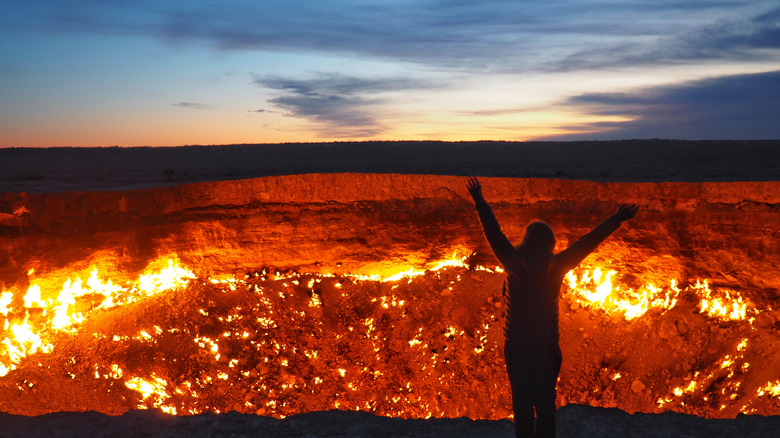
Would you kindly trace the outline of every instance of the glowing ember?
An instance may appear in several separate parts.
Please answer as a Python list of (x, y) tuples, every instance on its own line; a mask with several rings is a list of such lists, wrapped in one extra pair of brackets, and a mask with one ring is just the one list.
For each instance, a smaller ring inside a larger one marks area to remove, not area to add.
[(171, 396), (165, 391), (169, 383), (164, 379), (160, 378), (152, 374), (149, 379), (145, 379), (138, 377), (132, 377), (125, 381), (125, 385), (129, 388), (140, 393), (142, 397), (141, 402), (137, 407), (143, 409), (147, 409), (147, 403), (156, 408), (160, 408), (164, 412), (174, 415), (177, 413), (175, 408), (164, 404)]
[(773, 382), (769, 382), (765, 385), (757, 389), (757, 396), (768, 396), (780, 398), (780, 379)]
[[(736, 347), (736, 353), (726, 355), (719, 361), (711, 365), (709, 372), (696, 371), (685, 387), (675, 387), (672, 392), (674, 395), (657, 400), (658, 406), (667, 406), (671, 403), (678, 403), (684, 407), (687, 401), (678, 399), (682, 397), (698, 396), (711, 403), (716, 403), (721, 400), (718, 409), (723, 410), (742, 394), (741, 388), (742, 384), (740, 380), (734, 380), (734, 376), (744, 374), (749, 368), (749, 363), (746, 362), (745, 356), (748, 343), (748, 339), (742, 339)], [(718, 391), (712, 391), (708, 394), (701, 394), (704, 390), (711, 389), (717, 384)], [(739, 410), (743, 412), (749, 411), (747, 403)]]
[[(265, 272), (236, 277), (197, 279), (191, 271), (168, 259), (155, 262), (133, 283), (116, 284), (93, 269), (89, 279), (69, 278), (58, 292), (38, 287), (34, 278), (24, 296), (13, 289), (0, 294), (4, 319), (0, 372), (5, 377), (27, 362), (65, 356), (66, 375), (76, 383), (95, 378), (107, 386), (106, 393), (124, 393), (130, 408), (156, 408), (175, 415), (235, 410), (282, 417), (305, 410), (358, 409), (399, 417), (461, 416), (506, 418), (509, 405), (501, 355), (502, 305), (497, 297), (502, 279), (499, 270), (465, 265), (467, 250), (460, 250), (445, 260), (429, 263), (425, 269), (404, 268), (379, 274), (318, 274)], [(618, 272), (605, 266), (573, 270), (568, 276), (561, 304), (608, 323), (607, 333), (616, 329), (642, 331), (679, 306), (694, 306), (685, 312), (721, 324), (737, 324), (761, 312), (737, 291), (714, 288), (705, 280), (682, 286), (675, 279), (647, 283), (635, 289), (624, 284)], [(746, 388), (744, 379), (752, 369), (748, 360), (752, 342), (742, 337), (729, 347), (730, 352), (694, 364), (678, 378), (651, 388), (627, 367), (602, 364), (604, 395), (623, 387), (628, 394), (651, 390), (656, 408), (685, 410), (697, 403), (705, 403), (717, 412), (751, 412), (780, 392), (780, 380)], [(119, 330), (91, 322), (109, 315), (125, 315), (131, 303), (142, 318)], [(79, 368), (75, 346), (97, 341), (102, 356), (85, 368)], [(470, 397), (483, 397), (481, 404), (455, 404), (448, 388), (465, 388)], [(671, 335), (660, 330), (658, 336), (670, 340), (689, 329), (681, 326)], [(577, 314), (563, 315), (563, 325), (580, 324)], [(561, 381), (563, 397), (573, 398), (569, 381)], [(598, 335), (583, 328), (578, 332), (589, 341)], [(589, 401), (599, 404), (598, 392), (591, 389)], [(473, 299), (475, 290), (485, 291), (487, 299)], [(80, 341), (58, 342), (60, 334)], [(176, 289), (176, 295), (159, 293)]]

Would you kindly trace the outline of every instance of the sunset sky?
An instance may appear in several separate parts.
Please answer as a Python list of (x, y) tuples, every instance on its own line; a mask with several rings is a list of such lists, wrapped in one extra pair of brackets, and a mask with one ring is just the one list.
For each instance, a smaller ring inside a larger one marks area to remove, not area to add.
[(777, 0), (691, 1), (678, 0), (608, 1), (568, 0), (523, 1), (495, 0), (237, 0), (221, 1), (199, 0), (3, 0), (0, 6), (0, 147), (37, 146), (119, 146), (252, 143), (349, 140), (493, 140), (667, 138), (692, 139), (780, 139), (780, 4)]

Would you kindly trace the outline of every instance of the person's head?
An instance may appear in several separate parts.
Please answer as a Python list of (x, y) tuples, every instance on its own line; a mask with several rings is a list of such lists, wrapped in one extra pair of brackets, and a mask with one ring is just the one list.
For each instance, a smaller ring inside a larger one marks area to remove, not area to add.
[(555, 245), (555, 237), (552, 229), (546, 222), (540, 221), (535, 221), (527, 226), (525, 235), (519, 247), (545, 249), (543, 250), (552, 251)]

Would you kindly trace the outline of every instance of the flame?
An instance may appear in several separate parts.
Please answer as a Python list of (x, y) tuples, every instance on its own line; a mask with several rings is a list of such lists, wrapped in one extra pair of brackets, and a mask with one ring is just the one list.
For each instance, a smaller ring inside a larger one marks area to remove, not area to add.
[[(405, 266), (381, 273), (345, 274), (267, 273), (201, 281), (226, 298), (248, 294), (252, 299), (234, 306), (228, 314), (203, 300), (193, 307), (191, 315), (220, 329), (216, 331), (194, 333), (180, 326), (165, 328), (163, 321), (150, 321), (128, 335), (102, 335), (106, 340), (137, 345), (165, 345), (160, 336), (172, 333), (186, 337), (187, 347), (196, 350), (201, 373), (173, 378), (164, 371), (130, 367), (126, 373), (118, 364), (97, 366), (89, 373), (96, 378), (120, 380), (126, 388), (138, 394), (137, 407), (154, 407), (175, 415), (224, 411), (226, 406), (198, 400), (203, 395), (239, 383), (254, 382), (252, 392), (232, 409), (280, 417), (293, 411), (288, 404), (290, 393), (313, 391), (315, 386), (341, 395), (326, 407), (358, 408), (365, 405), (385, 415), (416, 417), (444, 416), (447, 401), (424, 392), (437, 387), (458, 386), (452, 375), (436, 368), (453, 369), (453, 340), (470, 339), (464, 358), (487, 363), (495, 357), (494, 340), (487, 333), (500, 331), (500, 303), (489, 299), (482, 319), (468, 331), (454, 321), (437, 321), (436, 332), (417, 324), (401, 339), (393, 339), (387, 328), (409, 314), (414, 296), (403, 289), (418, 277), (431, 274), (437, 283), (432, 292), (445, 297), (463, 289), (452, 288), (462, 277), (485, 277), (484, 272), (496, 273), (502, 270), (466, 266), (467, 251), (456, 251), (448, 258), (426, 264), (423, 269)], [(24, 295), (15, 290), (0, 292), (0, 313), (4, 319), (0, 352), (0, 377), (8, 374), (28, 355), (52, 352), (54, 334), (78, 331), (86, 320), (99, 312), (136, 302), (166, 290), (183, 290), (197, 276), (171, 259), (156, 260), (134, 281), (119, 284), (107, 279), (94, 267), (86, 280), (79, 276), (67, 279), (59, 290), (49, 290), (34, 279)], [(682, 299), (708, 318), (725, 322), (743, 320), (759, 311), (737, 291), (712, 287), (707, 279), (680, 286), (675, 279), (649, 282), (635, 289), (625, 285), (617, 271), (603, 266), (577, 268), (566, 275), (565, 299), (589, 309), (597, 309), (623, 322), (671, 311)], [(360, 338), (366, 362), (350, 363), (334, 361), (331, 351), (311, 343), (288, 345), (272, 334), (297, 326), (302, 333), (316, 336), (318, 317), (334, 308), (332, 298), (339, 295), (347, 301), (364, 280), (391, 284), (370, 286), (383, 293), (365, 296), (365, 306), (380, 310), (378, 314), (338, 317), (333, 344), (343, 344), (342, 338)], [(709, 397), (713, 382), (727, 381), (719, 387), (718, 401), (738, 398), (741, 382), (731, 379), (751, 367), (745, 358), (749, 342), (745, 337), (729, 355), (717, 356), (717, 361), (662, 390), (657, 406), (683, 406), (688, 399)], [(426, 381), (410, 378), (387, 384), (393, 388), (370, 403), (343, 395), (362, 391), (373, 382), (399, 377), (385, 368), (373, 369), (371, 363), (389, 364), (388, 346), (394, 342), (413, 352), (412, 357)], [(634, 378), (623, 370), (611, 370), (605, 376), (617, 385), (630, 385)], [(780, 381), (768, 383), (755, 391), (759, 397), (778, 397)], [(309, 365), (306, 376), (293, 375), (301, 370), (296, 354), (319, 366)], [(257, 355), (258, 364), (246, 366), (246, 356), (236, 355), (237, 348)], [(466, 415), (454, 408), (445, 415)], [(408, 321), (417, 322), (420, 315), (412, 314)], [(299, 299), (297, 304), (286, 300)]]
[(154, 272), (142, 275), (138, 281), (138, 288), (147, 295), (152, 295), (164, 290), (170, 290), (185, 287), (190, 280), (197, 277), (190, 271), (175, 264), (172, 259), (169, 259), (167, 267), (158, 272)]
[(449, 257), (439, 261), (428, 263), (424, 269), (418, 269), (412, 266), (404, 268), (395, 268), (393, 273), (380, 273), (367, 275), (355, 274), (349, 276), (358, 280), (369, 281), (392, 282), (404, 279), (410, 281), (414, 278), (423, 275), (427, 272), (435, 272), (445, 268), (454, 267), (467, 267), (466, 261), (472, 252), (464, 248), (456, 248)]
[[(26, 356), (40, 352), (50, 352), (53, 348), (49, 340), (55, 333), (65, 331), (75, 332), (91, 312), (130, 303), (161, 292), (184, 287), (196, 276), (190, 271), (174, 263), (173, 259), (167, 259), (167, 266), (157, 272), (149, 268), (138, 280), (123, 287), (115, 284), (110, 280), (101, 280), (97, 268), (93, 269), (86, 283), (79, 277), (66, 279), (59, 292), (48, 293), (32, 280), (29, 288), (20, 301), (21, 306), (14, 306), (15, 296), (14, 291), (3, 291), (0, 295), (0, 312), (5, 318), (4, 329), (0, 336), (0, 377), (7, 375)], [(96, 297), (100, 302), (88, 309), (86, 313), (75, 310), (86, 297)], [(56, 296), (56, 298), (45, 300), (41, 296)], [(42, 310), (31, 315), (31, 309)], [(11, 322), (18, 318), (22, 318), (23, 322)], [(27, 273), (31, 275), (35, 272), (31, 270)]]
[(592, 307), (601, 309), (610, 314), (614, 313), (621, 314), (627, 321), (640, 317), (652, 309), (659, 309), (663, 312), (672, 309), (676, 304), (681, 291), (677, 286), (676, 280), (671, 280), (667, 287), (658, 287), (651, 283), (647, 283), (636, 291), (612, 283), (617, 271), (609, 270), (605, 275), (599, 266), (594, 269), (580, 268), (568, 272), (565, 278), (570, 292), (574, 300), (585, 307)]
[(172, 415), (176, 415), (177, 411), (175, 407), (164, 404), (172, 396), (165, 391), (169, 383), (164, 379), (157, 377), (153, 372), (148, 380), (140, 377), (132, 377), (125, 381), (125, 385), (130, 389), (140, 393), (144, 403), (139, 403), (137, 407), (140, 409), (147, 409), (146, 401), (154, 407), (161, 409), (162, 411)]
[(663, 313), (674, 308), (683, 295), (692, 295), (698, 298), (700, 312), (712, 318), (727, 321), (745, 320), (750, 316), (758, 313), (752, 304), (738, 292), (728, 289), (711, 289), (708, 280), (697, 279), (695, 283), (679, 288), (677, 279), (670, 279), (667, 286), (659, 286), (649, 281), (637, 290), (614, 283), (616, 271), (610, 270), (604, 274), (601, 266), (593, 269), (578, 268), (568, 272), (565, 278), (569, 291), (576, 302), (585, 307), (601, 309), (609, 314), (620, 314), (627, 320), (632, 320), (654, 310)]
[(692, 288), (701, 297), (700, 308), (701, 312), (713, 317), (725, 320), (745, 320), (749, 311), (747, 301), (737, 292), (727, 289), (721, 289), (717, 291), (711, 291), (708, 280), (697, 280), (696, 284)]
[(24, 297), (24, 308), (31, 308), (42, 307), (43, 303), (41, 296), (41, 288), (37, 285), (31, 285), (28, 290)]
[(768, 382), (762, 387), (758, 388), (756, 392), (759, 397), (767, 395), (773, 397), (780, 398), (780, 379), (773, 382)]
[[(686, 401), (680, 399), (687, 395), (695, 396), (699, 392), (703, 392), (705, 388), (711, 387), (715, 382), (724, 381), (719, 392), (714, 394), (714, 396), (731, 401), (737, 399), (742, 383), (738, 380), (732, 380), (737, 374), (746, 372), (750, 365), (745, 358), (748, 342), (748, 338), (743, 338), (735, 348), (736, 354), (727, 354), (710, 366), (711, 372), (696, 371), (685, 387), (676, 387), (672, 390), (672, 394), (656, 401), (657, 406), (662, 407), (674, 402), (684, 406)], [(707, 402), (709, 395), (699, 395)], [(722, 404), (719, 409), (725, 409), (726, 405)], [(747, 405), (740, 410), (745, 412)], [(761, 393), (761, 388), (757, 391)]]
[(7, 331), (8, 335), (1, 341), (5, 348), (5, 355), (8, 361), (2, 364), (2, 368), (0, 368), (0, 376), (3, 376), (14, 368), (14, 364), (19, 363), (22, 359), (28, 355), (40, 352), (51, 352), (52, 345), (44, 341), (32, 328), (27, 319), (20, 324), (11, 324)]
[(57, 299), (57, 304), (54, 310), (55, 314), (51, 321), (51, 326), (55, 329), (62, 329), (72, 324), (83, 321), (83, 317), (79, 314), (71, 316), (68, 311), (71, 305), (75, 304), (75, 296), (82, 296), (83, 292), (81, 280), (77, 278), (74, 283), (69, 278), (64, 285)]
[(10, 305), (13, 301), (14, 295), (10, 292), (5, 292), (0, 295), (0, 311), (3, 315), (7, 316), (11, 309)]

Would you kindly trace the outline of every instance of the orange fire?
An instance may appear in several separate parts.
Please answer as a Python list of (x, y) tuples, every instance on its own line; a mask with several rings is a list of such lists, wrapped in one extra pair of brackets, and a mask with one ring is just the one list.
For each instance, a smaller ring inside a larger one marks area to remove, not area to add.
[[(32, 354), (50, 352), (54, 347), (49, 340), (54, 333), (62, 331), (76, 332), (91, 312), (127, 304), (164, 291), (183, 287), (196, 276), (190, 271), (182, 268), (170, 258), (166, 267), (158, 271), (149, 270), (136, 281), (125, 286), (116, 285), (110, 280), (101, 280), (97, 268), (93, 269), (90, 277), (85, 283), (81, 278), (67, 279), (58, 292), (42, 291), (32, 278), (30, 287), (21, 299), (17, 299), (13, 291), (3, 291), (0, 312), (5, 316), (3, 345), (5, 350), (0, 350), (0, 377), (7, 375), (24, 358)], [(56, 296), (56, 298), (45, 299), (41, 296)], [(13, 322), (21, 317), (23, 322)]]
[(697, 279), (695, 283), (681, 289), (676, 279), (669, 279), (667, 286), (657, 286), (649, 281), (637, 290), (612, 283), (617, 271), (610, 270), (605, 273), (599, 266), (594, 269), (579, 268), (569, 272), (566, 276), (570, 292), (581, 306), (603, 310), (609, 314), (619, 314), (628, 321), (644, 315), (650, 311), (657, 311), (661, 314), (675, 307), (681, 296), (692, 295), (699, 299), (699, 311), (715, 319), (726, 320), (745, 320), (748, 315), (758, 314), (746, 298), (736, 291), (725, 289), (712, 290), (709, 286), (709, 281)]
[(636, 291), (632, 289), (613, 284), (613, 279), (617, 272), (612, 269), (603, 274), (602, 268), (591, 269), (581, 269), (579, 277), (574, 271), (570, 271), (566, 277), (570, 291), (576, 298), (579, 303), (587, 307), (593, 307), (601, 309), (609, 313), (621, 314), (628, 321), (643, 315), (652, 309), (669, 310), (675, 306), (681, 291), (677, 286), (676, 280), (672, 279), (667, 287), (657, 287), (652, 283), (648, 283)]
[[(86, 280), (74, 275), (57, 290), (39, 286), (51, 283), (30, 274), (30, 286), (24, 294), (14, 289), (0, 292), (0, 313), (4, 319), (0, 352), (0, 377), (7, 376), (26, 360), (57, 351), (57, 334), (77, 335), (92, 318), (169, 292), (191, 301), (194, 311), (174, 325), (169, 319), (136, 328), (134, 334), (91, 334), (94, 338), (142, 349), (162, 350), (171, 339), (187, 341), (176, 346), (187, 357), (167, 357), (145, 367), (111, 358), (90, 368), (94, 378), (117, 383), (136, 395), (133, 408), (155, 408), (174, 415), (235, 410), (282, 417), (309, 405), (317, 409), (363, 409), (383, 415), (406, 417), (456, 416), (469, 415), (468, 407), (454, 406), (435, 388), (458, 387), (469, 381), (488, 388), (489, 397), (507, 397), (502, 374), (490, 367), (500, 366), (501, 306), (495, 298), (475, 304), (455, 320), (438, 321), (420, 300), (448, 301), (457, 295), (468, 301), (470, 288), (485, 288), (485, 281), (500, 282), (500, 269), (466, 265), (470, 250), (458, 247), (450, 257), (421, 267), (402, 266), (365, 274), (343, 274), (260, 272), (241, 277), (200, 279), (174, 257), (154, 261), (134, 282), (113, 282), (94, 268)], [(697, 313), (721, 325), (753, 320), (761, 311), (738, 291), (713, 287), (707, 279), (683, 286), (674, 278), (633, 288), (621, 283), (620, 275), (607, 265), (579, 268), (567, 273), (563, 301), (622, 324), (636, 324), (644, 318), (659, 318), (684, 302), (695, 302)], [(683, 384), (676, 381), (656, 390), (655, 404), (658, 408), (685, 407), (693, 398), (718, 400), (722, 405), (746, 397), (742, 376), (752, 369), (746, 354), (751, 341), (745, 338), (731, 351), (703, 369), (693, 370)], [(605, 369), (605, 385), (626, 385), (633, 390), (636, 377), (622, 369)], [(780, 381), (771, 380), (751, 389), (753, 397), (780, 399)], [(359, 359), (340, 363), (338, 345), (349, 345)], [(198, 365), (177, 373), (167, 370), (179, 360)], [(305, 395), (318, 394), (320, 405), (295, 401)], [(301, 336), (296, 342), (273, 334), (287, 332)], [(741, 410), (750, 413), (756, 403), (746, 399)], [(359, 396), (367, 390), (375, 395), (368, 398)], [(374, 294), (360, 295), (362, 290), (374, 290)], [(405, 351), (403, 359), (390, 353)], [(319, 338), (333, 335), (323, 344)]]

